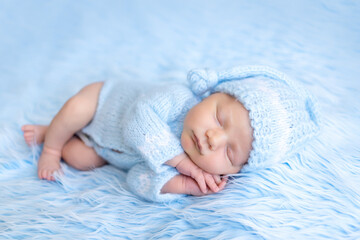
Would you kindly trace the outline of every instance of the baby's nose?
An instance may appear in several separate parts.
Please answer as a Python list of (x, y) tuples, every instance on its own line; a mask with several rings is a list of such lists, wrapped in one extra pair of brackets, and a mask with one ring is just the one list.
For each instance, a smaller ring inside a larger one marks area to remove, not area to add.
[(214, 151), (223, 146), (226, 142), (227, 138), (226, 134), (223, 129), (219, 128), (215, 128), (217, 129), (211, 129), (207, 130), (206, 135), (208, 139), (208, 142), (210, 150)]

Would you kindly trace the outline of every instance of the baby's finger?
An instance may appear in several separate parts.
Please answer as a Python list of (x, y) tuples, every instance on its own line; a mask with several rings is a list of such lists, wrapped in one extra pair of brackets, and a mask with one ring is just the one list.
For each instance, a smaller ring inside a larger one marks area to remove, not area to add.
[(198, 174), (195, 179), (199, 186), (201, 190), (205, 195), (207, 191), (207, 189), (205, 181), (203, 174)]
[(213, 175), (212, 175), (217, 185), (219, 185), (221, 182), (222, 181), (220, 175), (215, 174)]
[(221, 181), (223, 181), (227, 182), (228, 180), (228, 176), (222, 176), (221, 179)]
[(224, 189), (226, 185), (228, 178), (226, 177), (224, 178), (223, 178), (221, 182), (218, 186), (220, 190), (220, 191)]
[(214, 177), (213, 176), (213, 175), (206, 173), (204, 173), (207, 185), (210, 189), (212, 192), (216, 192), (219, 191), (219, 188), (215, 181)]

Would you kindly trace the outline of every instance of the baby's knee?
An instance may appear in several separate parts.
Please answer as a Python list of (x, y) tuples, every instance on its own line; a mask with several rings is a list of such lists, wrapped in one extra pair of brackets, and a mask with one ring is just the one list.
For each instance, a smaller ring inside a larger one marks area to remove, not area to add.
[(62, 154), (63, 158), (65, 162), (74, 168), (78, 170), (84, 171), (91, 170), (95, 168), (100, 167), (106, 164), (106, 161), (104, 160), (99, 156), (97, 154), (94, 149), (87, 146), (79, 139), (75, 137), (74, 137), (63, 147)]

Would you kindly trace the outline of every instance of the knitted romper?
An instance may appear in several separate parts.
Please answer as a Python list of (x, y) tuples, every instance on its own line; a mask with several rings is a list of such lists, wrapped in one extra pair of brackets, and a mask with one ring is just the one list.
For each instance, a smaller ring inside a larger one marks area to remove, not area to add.
[(177, 198), (180, 194), (160, 194), (161, 187), (178, 173), (176, 169), (164, 164), (168, 160), (183, 152), (180, 142), (180, 138), (186, 113), (195, 105), (200, 102), (200, 98), (195, 96), (193, 92), (183, 83), (154, 83), (134, 81), (128, 82), (111, 79), (105, 81), (100, 93), (96, 112), (91, 122), (78, 133), (80, 137), (87, 136), (86, 144), (94, 148), (98, 155), (114, 166), (127, 171), (127, 182), (130, 189), (138, 195), (150, 201), (167, 201)]

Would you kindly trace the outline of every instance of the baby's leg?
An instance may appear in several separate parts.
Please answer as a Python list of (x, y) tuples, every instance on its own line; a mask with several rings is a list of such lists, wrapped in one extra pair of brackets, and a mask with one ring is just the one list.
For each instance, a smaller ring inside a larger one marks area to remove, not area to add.
[[(48, 149), (43, 149), (41, 161), (39, 159), (38, 167), (39, 171), (38, 169), (39, 174), (41, 172), (45, 175), (50, 175), (49, 180), (54, 180), (52, 173), (60, 168), (60, 165), (58, 161), (58, 154), (56, 151), (55, 153)], [(21, 128), (24, 133), (24, 138), (26, 142), (29, 146), (31, 146), (43, 143), (48, 126), (44, 125), (25, 125)], [(42, 163), (43, 159), (47, 159), (47, 161), (43, 162)]]
[[(45, 131), (44, 142), (44, 147), (38, 163), (38, 174), (40, 179), (54, 180), (52, 173), (60, 169), (60, 160), (62, 151), (64, 146), (76, 132), (86, 126), (91, 121), (96, 110), (99, 94), (103, 83), (99, 82), (88, 85), (85, 87), (78, 93), (67, 101), (62, 108), (54, 118), (51, 123)], [(25, 131), (24, 136), (25, 138)]]
[[(85, 145), (83, 141), (76, 137), (72, 137), (64, 146), (62, 150), (61, 156), (68, 164), (76, 169), (83, 171), (90, 170), (105, 165), (107, 162), (97, 155), (94, 149)], [(21, 128), (24, 132), (24, 137), (28, 145), (31, 146), (35, 144), (39, 144), (43, 143), (46, 131), (49, 126), (43, 125), (25, 125)], [(52, 176), (50, 180), (55, 180)], [(44, 166), (47, 164), (45, 162)]]
[(100, 167), (106, 164), (106, 161), (99, 156), (97, 154), (94, 149), (85, 145), (83, 141), (76, 137), (72, 137), (65, 145), (62, 150), (62, 156), (65, 161), (71, 166), (79, 170), (84, 171), (90, 170), (95, 168)]

